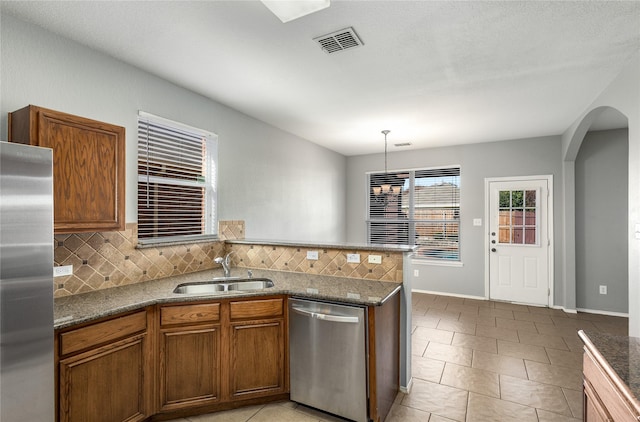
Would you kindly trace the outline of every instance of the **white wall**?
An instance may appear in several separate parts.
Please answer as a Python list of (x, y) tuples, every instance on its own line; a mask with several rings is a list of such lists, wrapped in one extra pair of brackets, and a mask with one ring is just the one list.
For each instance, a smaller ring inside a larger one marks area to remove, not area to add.
[(137, 222), (136, 179), (137, 111), (141, 110), (219, 134), (219, 218), (223, 220), (245, 220), (247, 237), (276, 240), (307, 240), (333, 242), (345, 241), (345, 186), (346, 159), (341, 155), (242, 114), (223, 105), (91, 49), (6, 15), (1, 15), (0, 96), (0, 140), (7, 137), (7, 113), (32, 104), (119, 125), (126, 127), (126, 222)]
[[(485, 297), (485, 244), (488, 240), (485, 218), (484, 178), (531, 175), (553, 175), (555, 181), (561, 180), (561, 137), (542, 137), (536, 138), (389, 153), (389, 170), (443, 166), (457, 164), (461, 166), (461, 253), (462, 267), (441, 266), (413, 264), (411, 273), (413, 289), (441, 292), (462, 295)], [(347, 242), (366, 242), (366, 172), (383, 170), (384, 158), (382, 154), (348, 157), (347, 216)], [(555, 274), (557, 296), (562, 290), (560, 255), (562, 248), (560, 200), (562, 196), (562, 185), (556, 181), (554, 188), (554, 214), (556, 263)], [(472, 225), (473, 218), (482, 218), (483, 226), (477, 227)], [(413, 269), (419, 269), (419, 277), (413, 279)]]
[[(575, 161), (575, 187), (576, 209), (575, 216), (576, 238), (576, 305), (578, 309), (624, 313), (628, 313), (628, 259), (627, 252), (628, 168), (628, 131), (624, 129), (588, 132), (582, 144)], [(599, 285), (607, 285), (607, 294), (602, 296), (599, 292)]]

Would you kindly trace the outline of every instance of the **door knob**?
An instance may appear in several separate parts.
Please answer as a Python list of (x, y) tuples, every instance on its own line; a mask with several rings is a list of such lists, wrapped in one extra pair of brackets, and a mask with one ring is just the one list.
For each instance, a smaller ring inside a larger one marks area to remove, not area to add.
[(491, 251), (492, 252), (496, 252), (497, 251), (496, 248), (492, 248)]
[(494, 240), (491, 241), (492, 244), (495, 244), (496, 242), (495, 238)]

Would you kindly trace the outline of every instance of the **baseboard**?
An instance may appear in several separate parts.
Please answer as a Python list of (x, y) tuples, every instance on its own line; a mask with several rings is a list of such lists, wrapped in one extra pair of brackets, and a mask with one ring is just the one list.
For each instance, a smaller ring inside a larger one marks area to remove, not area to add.
[(445, 292), (432, 291), (417, 289), (412, 289), (412, 292), (429, 294), (441, 296), (448, 296), (462, 298), (478, 300), (489, 300), (489, 299), (483, 296), (464, 295), (460, 294), (451, 293)]
[(408, 384), (406, 387), (401, 385), (399, 389), (400, 391), (401, 392), (409, 395), (413, 385), (413, 378), (411, 378), (407, 384)]
[(595, 314), (605, 315), (609, 316), (622, 317), (629, 318), (629, 314), (627, 313), (623, 313), (606, 311), (598, 310), (594, 310), (582, 308), (577, 308), (577, 311), (586, 313)]
[[(554, 305), (549, 307), (553, 309), (558, 309), (563, 311), (569, 314), (577, 314), (578, 311), (581, 312), (613, 316), (622, 317), (627, 317), (628, 319), (628, 314), (596, 310), (585, 309), (581, 308), (575, 309), (569, 309), (562, 306)], [(491, 299), (483, 296), (466, 295), (444, 292), (424, 290), (420, 289), (412, 289), (412, 292), (429, 294), (441, 296), (447, 296), (486, 301)], [(509, 303), (520, 304), (528, 306), (537, 306), (544, 307), (544, 305), (535, 305), (523, 303), (511, 302), (504, 302)]]

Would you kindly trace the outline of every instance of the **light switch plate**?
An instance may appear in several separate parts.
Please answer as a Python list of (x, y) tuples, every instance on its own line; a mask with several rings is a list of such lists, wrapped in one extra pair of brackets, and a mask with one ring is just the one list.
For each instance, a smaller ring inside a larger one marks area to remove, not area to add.
[(369, 255), (368, 260), (369, 263), (376, 264), (381, 264), (382, 258), (382, 256), (380, 255)]
[(307, 259), (310, 260), (318, 260), (318, 251), (307, 251)]
[(347, 254), (347, 262), (350, 263), (360, 263), (360, 254)]
[(473, 221), (473, 226), (481, 226), (482, 224), (482, 219), (480, 218), (474, 218)]

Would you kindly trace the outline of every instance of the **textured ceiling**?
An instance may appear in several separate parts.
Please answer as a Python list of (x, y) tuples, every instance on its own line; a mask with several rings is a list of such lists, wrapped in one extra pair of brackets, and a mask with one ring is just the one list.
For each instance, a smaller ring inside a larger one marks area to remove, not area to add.
[[(348, 156), (383, 151), (382, 129), (390, 129), (389, 143), (410, 142), (416, 148), (562, 134), (619, 72), (629, 57), (640, 49), (640, 1), (557, 1), (333, 1), (329, 8), (284, 24), (259, 1), (74, 1), (68, 2), (2, 1), (2, 12), (36, 24), (129, 63), (263, 121)], [(365, 46), (328, 55), (322, 51), (312, 38), (352, 26)], [(599, 127), (624, 124), (609, 119)]]

